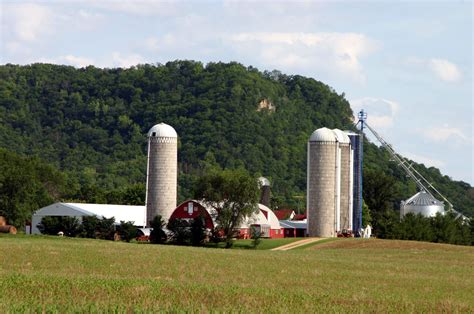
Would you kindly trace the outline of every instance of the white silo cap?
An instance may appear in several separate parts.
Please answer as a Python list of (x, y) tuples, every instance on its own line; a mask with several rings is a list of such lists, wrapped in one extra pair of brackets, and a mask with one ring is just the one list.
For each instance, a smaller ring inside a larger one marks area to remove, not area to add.
[(334, 129), (333, 131), (336, 137), (336, 140), (340, 143), (344, 144), (348, 144), (350, 143), (350, 139), (347, 134), (342, 131), (338, 129)]
[(258, 181), (261, 187), (262, 186), (270, 186), (270, 182), (267, 178), (263, 177), (259, 177), (258, 180)]
[(336, 137), (333, 131), (325, 127), (324, 127), (314, 131), (311, 135), (309, 141), (312, 142), (336, 142)]
[(148, 137), (160, 137), (177, 138), (178, 136), (174, 128), (167, 124), (163, 123), (161, 123), (154, 125), (148, 132)]

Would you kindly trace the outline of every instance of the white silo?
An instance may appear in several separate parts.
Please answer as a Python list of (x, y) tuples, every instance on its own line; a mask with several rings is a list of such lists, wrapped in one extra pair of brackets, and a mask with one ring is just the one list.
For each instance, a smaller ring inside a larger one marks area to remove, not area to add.
[(335, 237), (337, 224), (336, 217), (337, 189), (336, 180), (338, 169), (336, 169), (337, 159), (337, 142), (334, 132), (327, 128), (320, 128), (313, 132), (308, 143), (307, 174), (307, 211), (308, 227), (307, 231), (309, 236), (318, 237)]
[(352, 194), (351, 173), (351, 155), (350, 140), (347, 134), (338, 129), (334, 129), (333, 131), (336, 137), (338, 149), (338, 153), (340, 162), (337, 166), (339, 170), (339, 187), (335, 187), (339, 191), (337, 200), (336, 208), (340, 208), (336, 211), (339, 213), (339, 222), (336, 231), (351, 230), (352, 228), (352, 214), (351, 216), (352, 209), (351, 198)]
[(161, 215), (166, 223), (176, 207), (177, 195), (177, 143), (178, 137), (174, 128), (164, 123), (160, 123), (153, 126), (148, 133), (148, 150), (147, 173), (146, 200), (146, 207), (147, 227), (156, 215)]

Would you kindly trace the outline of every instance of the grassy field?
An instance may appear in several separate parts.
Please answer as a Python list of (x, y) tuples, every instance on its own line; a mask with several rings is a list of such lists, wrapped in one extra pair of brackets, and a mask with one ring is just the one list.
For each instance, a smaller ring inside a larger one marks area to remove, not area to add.
[(474, 248), (418, 242), (351, 239), (344, 239), (318, 244), (307, 249), (282, 252), (258, 250), (231, 250), (153, 245), (140, 245), (97, 240), (60, 238), (56, 237), (0, 236), (0, 307), (3, 312), (58, 312), (113, 311), (117, 312), (171, 310), (178, 311), (323, 312), (471, 312), (474, 308)]
[[(275, 239), (261, 239), (261, 243), (257, 246), (256, 250), (268, 250), (287, 244), (298, 241), (305, 238), (277, 238)], [(253, 249), (252, 244), (252, 239), (246, 239), (244, 240), (235, 240), (232, 249)], [(216, 248), (216, 244), (209, 243), (206, 247), (212, 248)], [(219, 243), (217, 247), (220, 248), (224, 248), (226, 243)]]

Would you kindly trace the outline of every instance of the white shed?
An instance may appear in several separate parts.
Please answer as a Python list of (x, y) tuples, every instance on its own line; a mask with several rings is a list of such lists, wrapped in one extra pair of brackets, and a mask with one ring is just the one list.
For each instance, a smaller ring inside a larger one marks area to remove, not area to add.
[(120, 205), (102, 204), (67, 203), (55, 203), (40, 209), (33, 214), (32, 219), (31, 234), (41, 234), (37, 227), (37, 226), (45, 216), (65, 216), (76, 217), (81, 220), (83, 216), (93, 216), (109, 218), (114, 217), (116, 222), (125, 221), (132, 221), (137, 226), (144, 227), (146, 224), (146, 219), (145, 206)]

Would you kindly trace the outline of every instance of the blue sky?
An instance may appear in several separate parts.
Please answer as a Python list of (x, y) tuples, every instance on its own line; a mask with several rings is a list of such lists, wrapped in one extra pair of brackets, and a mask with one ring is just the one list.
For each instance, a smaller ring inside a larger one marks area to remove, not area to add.
[(178, 1), (14, 1), (2, 0), (1, 5), (0, 63), (28, 64), (35, 62), (44, 62), (73, 65), (79, 67), (91, 64), (101, 67), (128, 67), (140, 63), (162, 63), (178, 59), (191, 59), (205, 62), (214, 61), (235, 61), (264, 70), (276, 69), (288, 74), (298, 74), (315, 78), (331, 86), (339, 93), (344, 92), (354, 111), (364, 108), (368, 113), (368, 122), (402, 154), (418, 162), (437, 167), (454, 179), (474, 184), (473, 163), (473, 2), (469, 1), (384, 1)]

